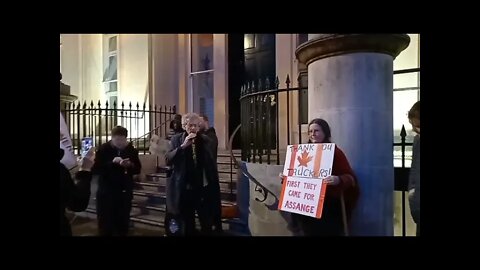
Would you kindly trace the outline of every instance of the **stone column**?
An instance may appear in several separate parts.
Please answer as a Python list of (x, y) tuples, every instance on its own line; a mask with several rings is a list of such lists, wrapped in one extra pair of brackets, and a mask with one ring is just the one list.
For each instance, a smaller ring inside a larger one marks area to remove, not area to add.
[(229, 117), (228, 110), (228, 34), (213, 34), (213, 66), (214, 70), (213, 75), (214, 113), (215, 115), (212, 123), (215, 128), (218, 139), (218, 146), (219, 150), (227, 149), (229, 137), (228, 128), (229, 126), (228, 121)]
[(361, 194), (351, 221), (351, 235), (376, 236), (393, 236), (393, 203), (394, 181), (393, 150), (393, 59), (409, 45), (410, 39), (407, 34), (309, 34), (309, 41), (296, 48), (296, 54), (299, 60), (308, 66), (308, 75), (309, 119), (322, 118), (328, 122), (332, 130), (332, 139), (345, 153), (358, 178)]
[(65, 109), (67, 105), (75, 101), (78, 97), (70, 94), (70, 86), (60, 82), (60, 109), (65, 119)]

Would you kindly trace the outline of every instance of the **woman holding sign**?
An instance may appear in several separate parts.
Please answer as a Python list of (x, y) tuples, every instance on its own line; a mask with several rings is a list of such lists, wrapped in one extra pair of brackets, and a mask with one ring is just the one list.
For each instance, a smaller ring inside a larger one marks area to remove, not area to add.
[[(305, 236), (341, 236), (347, 233), (347, 226), (346, 222), (357, 199), (359, 191), (355, 176), (351, 167), (343, 151), (335, 144), (335, 149), (332, 168), (332, 175), (324, 179), (328, 186), (326, 192), (321, 219), (293, 213), (292, 216), (298, 223)], [(327, 122), (323, 119), (315, 118), (309, 124), (309, 143), (331, 143), (331, 131)], [(345, 217), (342, 209), (342, 195), (345, 203)]]

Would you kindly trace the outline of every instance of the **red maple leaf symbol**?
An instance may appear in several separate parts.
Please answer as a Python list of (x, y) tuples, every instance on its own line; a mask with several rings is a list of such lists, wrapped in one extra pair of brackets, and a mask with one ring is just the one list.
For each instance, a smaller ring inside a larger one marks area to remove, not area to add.
[(307, 167), (308, 162), (310, 162), (311, 161), (313, 157), (309, 156), (308, 157), (308, 152), (305, 150), (302, 154), (302, 155), (297, 157), (297, 159), (299, 162), (299, 163), (298, 167), (303, 166)]

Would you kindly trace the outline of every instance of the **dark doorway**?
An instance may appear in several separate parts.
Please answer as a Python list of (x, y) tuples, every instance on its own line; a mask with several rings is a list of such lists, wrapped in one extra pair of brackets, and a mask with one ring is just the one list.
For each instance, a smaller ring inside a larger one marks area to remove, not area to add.
[[(229, 137), (240, 123), (241, 115), (239, 98), (240, 98), (241, 87), (246, 83), (254, 81), (257, 85), (260, 78), (264, 83), (267, 77), (273, 86), (275, 78), (275, 34), (228, 34), (228, 51), (229, 67), (228, 71), (229, 85)], [(233, 149), (241, 149), (241, 143), (240, 132), (238, 132), (233, 142)], [(272, 116), (275, 115), (276, 108), (272, 106)], [(275, 119), (272, 117), (272, 127), (275, 128)], [(273, 140), (275, 140), (275, 131), (272, 129)]]
[(245, 68), (245, 77), (246, 81), (255, 81), (256, 84), (260, 78), (263, 82), (268, 77), (271, 82), (273, 82), (275, 75), (275, 34), (245, 34), (244, 39)]
[[(229, 87), (228, 98), (228, 108), (229, 138), (240, 123), (241, 115), (239, 98), (240, 100), (241, 87), (245, 79), (244, 50), (243, 46), (244, 40), (244, 34), (228, 34), (228, 83)], [(238, 132), (234, 139), (232, 149), (240, 149), (241, 141), (241, 132)]]

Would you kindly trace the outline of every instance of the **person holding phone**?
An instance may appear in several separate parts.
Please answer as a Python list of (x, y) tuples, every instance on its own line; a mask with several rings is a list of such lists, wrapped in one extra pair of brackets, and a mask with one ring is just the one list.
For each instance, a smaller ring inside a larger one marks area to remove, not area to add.
[(99, 235), (104, 236), (127, 236), (129, 227), (131, 206), (133, 197), (133, 190), (134, 184), (133, 175), (139, 174), (141, 170), (141, 165), (138, 154), (138, 151), (127, 139), (128, 132), (126, 128), (118, 126), (112, 129), (112, 139), (106, 143), (101, 145), (96, 153), (95, 163), (92, 169), (93, 173), (99, 175), (98, 188), (96, 197), (97, 209), (97, 215)]
[(89, 150), (90, 149), (93, 147), (93, 138), (89, 137), (86, 137), (82, 139), (82, 152), (81, 154), (83, 158)]
[[(60, 219), (61, 223), (60, 228), (60, 232), (61, 236), (72, 236), (72, 232), (69, 220), (65, 217), (65, 208), (69, 209), (70, 211), (79, 212), (84, 211), (87, 207), (89, 202), (91, 191), (91, 182), (92, 176), (91, 169), (94, 163), (94, 150), (92, 147), (80, 161), (78, 172), (75, 175), (76, 183), (72, 178), (68, 169), (60, 162)], [(64, 150), (60, 148), (60, 160), (64, 157)]]

